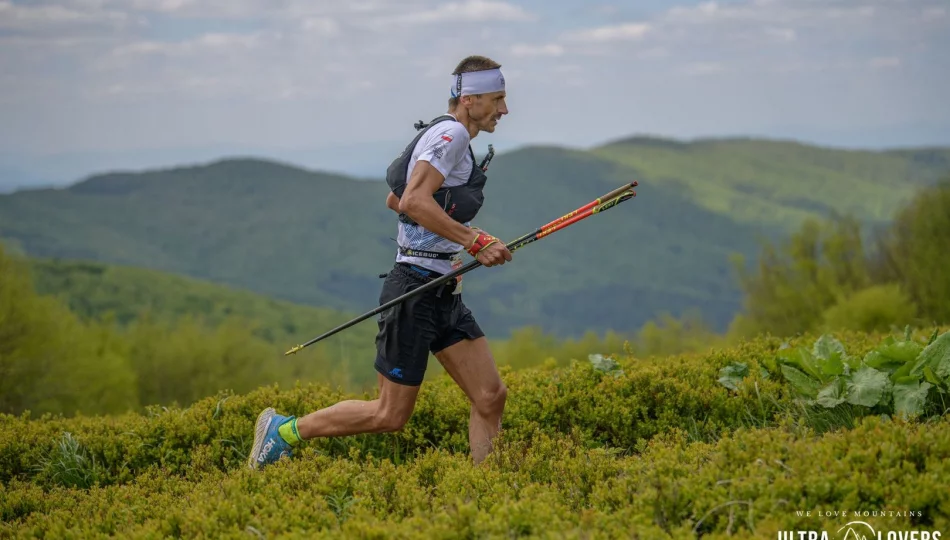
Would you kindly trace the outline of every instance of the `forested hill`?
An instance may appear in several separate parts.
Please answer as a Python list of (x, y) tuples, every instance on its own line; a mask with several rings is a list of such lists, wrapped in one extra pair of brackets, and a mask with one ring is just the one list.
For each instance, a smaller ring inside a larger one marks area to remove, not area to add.
[[(497, 335), (530, 324), (570, 337), (589, 329), (631, 331), (661, 313), (697, 307), (720, 329), (728, 323), (738, 306), (739, 296), (728, 255), (737, 252), (755, 255), (757, 235), (785, 234), (805, 217), (825, 215), (829, 210), (848, 211), (865, 220), (884, 220), (919, 187), (935, 181), (950, 168), (950, 150), (863, 152), (815, 148), (772, 141), (712, 141), (689, 143), (636, 138), (585, 151), (551, 147), (529, 147), (497, 155), (490, 165), (485, 207), (474, 224), (505, 240), (513, 239), (626, 182), (638, 180), (638, 198), (517, 251), (513, 262), (501, 267), (473, 271), (465, 276), (465, 298), (487, 331)], [(259, 159), (228, 159), (203, 165), (93, 176), (66, 189), (26, 191), (0, 197), (0, 236), (33, 256), (95, 260), (170, 271), (240, 287), (283, 299), (359, 313), (376, 306), (381, 282), (377, 276), (391, 266), (395, 248), (396, 214), (385, 208), (386, 184), (362, 181)], [(479, 158), (485, 142), (476, 139), (474, 147)]]
[(894, 210), (909, 200), (919, 187), (931, 185), (950, 171), (950, 148), (929, 148), (876, 151), (833, 149), (794, 142), (756, 139), (703, 139), (691, 142), (684, 142), (640, 137), (632, 137), (605, 144), (591, 150), (594, 155), (627, 165), (657, 182), (665, 182), (678, 186), (683, 194), (702, 207), (749, 224), (775, 224), (789, 229), (795, 228), (804, 218), (825, 215), (830, 212), (849, 213), (869, 221), (885, 221), (891, 219)]

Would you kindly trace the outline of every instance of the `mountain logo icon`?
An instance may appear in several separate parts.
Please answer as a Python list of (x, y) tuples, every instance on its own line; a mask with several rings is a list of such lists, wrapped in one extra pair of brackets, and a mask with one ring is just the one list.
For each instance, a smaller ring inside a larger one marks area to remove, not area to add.
[[(878, 538), (878, 535), (870, 524), (862, 521), (853, 521), (846, 524), (839, 529), (838, 530), (840, 540), (870, 540)], [(865, 528), (870, 531), (870, 535), (867, 535)], [(843, 537), (841, 535), (842, 531), (844, 531)]]

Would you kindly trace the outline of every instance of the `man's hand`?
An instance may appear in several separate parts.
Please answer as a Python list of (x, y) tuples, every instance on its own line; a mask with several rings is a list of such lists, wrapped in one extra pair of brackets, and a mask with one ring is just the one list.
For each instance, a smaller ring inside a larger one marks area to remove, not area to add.
[(413, 171), (412, 179), (398, 200), (398, 209), (426, 229), (463, 246), (465, 250), (485, 266), (492, 266), (512, 260), (512, 255), (506, 246), (497, 239), (475, 228), (470, 228), (452, 219), (435, 201), (433, 195), (445, 180), (439, 171), (426, 161), (418, 161)]
[(470, 244), (466, 246), (466, 251), (486, 267), (503, 264), (507, 261), (512, 261), (512, 256), (510, 251), (505, 244), (493, 236), (486, 233), (476, 228), (472, 228), (476, 235)]
[(483, 266), (490, 267), (496, 265), (502, 265), (507, 261), (512, 261), (512, 256), (506, 245), (500, 242), (489, 246), (479, 253), (477, 254), (476, 258)]

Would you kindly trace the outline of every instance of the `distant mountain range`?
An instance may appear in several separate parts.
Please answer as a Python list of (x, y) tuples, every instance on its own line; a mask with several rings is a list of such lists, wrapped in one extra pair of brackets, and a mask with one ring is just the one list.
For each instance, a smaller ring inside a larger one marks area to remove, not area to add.
[(52, 184), (39, 177), (25, 171), (19, 169), (0, 166), (0, 194), (10, 193), (20, 188), (27, 187), (36, 188), (44, 186), (52, 186)]
[[(729, 258), (733, 252), (755, 257), (758, 237), (781, 238), (807, 217), (847, 211), (869, 223), (883, 222), (919, 188), (950, 174), (950, 148), (884, 151), (837, 150), (788, 142), (750, 139), (704, 140), (689, 142), (636, 137), (585, 150), (535, 145), (497, 155), (490, 165), (485, 207), (474, 224), (508, 241), (630, 180), (638, 180), (638, 198), (517, 251), (513, 262), (497, 268), (482, 268), (465, 275), (465, 298), (488, 333), (499, 335), (521, 326), (536, 325), (566, 337), (607, 330), (632, 331), (664, 311), (676, 314), (690, 307), (698, 307), (716, 328), (724, 328), (738, 308), (740, 300)], [(390, 268), (395, 250), (396, 215), (385, 207), (386, 185), (260, 159), (243, 158), (139, 172), (117, 172), (92, 176), (66, 189), (43, 189), (0, 196), (0, 236), (34, 256), (100, 261), (163, 270), (241, 287), (277, 298), (359, 313), (376, 307), (381, 281), (376, 275)]]

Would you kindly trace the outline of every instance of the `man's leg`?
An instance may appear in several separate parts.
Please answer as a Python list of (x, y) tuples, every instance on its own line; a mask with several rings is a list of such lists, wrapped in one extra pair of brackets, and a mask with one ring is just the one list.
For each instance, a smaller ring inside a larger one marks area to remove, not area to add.
[(318, 437), (354, 435), (364, 433), (379, 433), (397, 431), (405, 425), (413, 411), (419, 387), (394, 383), (379, 374), (380, 395), (377, 399), (369, 401), (357, 400), (346, 400), (299, 418), (280, 415), (270, 406), (260, 413), (256, 422), (254, 443), (247, 462), (251, 469), (258, 469), (285, 456), (291, 456), (293, 446), (302, 441)]
[(403, 427), (412, 414), (420, 387), (397, 384), (384, 378), (381, 374), (377, 374), (380, 387), (379, 398), (370, 401), (354, 400), (346, 400), (304, 416), (297, 421), (297, 427), (300, 437), (305, 440), (317, 437), (344, 436), (365, 433), (379, 433), (397, 431)]
[(492, 448), (493, 441), (501, 427), (501, 420), (507, 396), (507, 389), (500, 377), (486, 337), (482, 336), (475, 339), (464, 339), (434, 354), (445, 369), (470, 399), (471, 406), (469, 436), (473, 460), (477, 464), (483, 461)]
[[(388, 432), (400, 430), (411, 416), (426, 368), (429, 342), (436, 337), (434, 317), (435, 302), (432, 293), (423, 293), (383, 312), (378, 322), (376, 370), (380, 391), (378, 398), (372, 401), (346, 400), (298, 419), (296, 425), (300, 438), (304, 440), (319, 437)], [(424, 284), (420, 277), (401, 267), (396, 267), (385, 280), (379, 301), (381, 305)]]
[[(378, 323), (376, 368), (380, 391), (378, 398), (370, 401), (346, 400), (299, 418), (280, 415), (272, 408), (265, 409), (258, 417), (249, 465), (253, 469), (272, 463), (284, 455), (292, 456), (292, 447), (302, 441), (318, 437), (390, 432), (401, 429), (411, 416), (426, 369), (430, 343), (436, 336), (433, 292), (427, 292), (409, 299), (381, 314)], [(380, 305), (425, 283), (407, 270), (397, 266), (385, 280), (380, 298)]]

